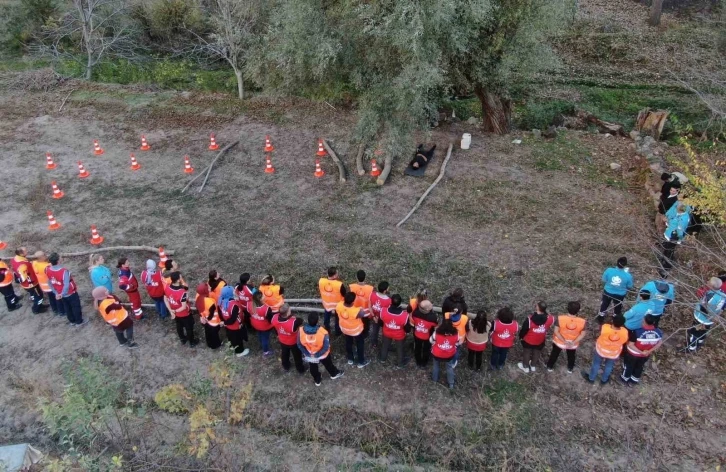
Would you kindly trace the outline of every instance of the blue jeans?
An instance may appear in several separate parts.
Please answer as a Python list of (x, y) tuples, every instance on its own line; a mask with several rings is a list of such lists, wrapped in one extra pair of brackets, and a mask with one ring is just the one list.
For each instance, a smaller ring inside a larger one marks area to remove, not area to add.
[(66, 313), (67, 318), (71, 324), (81, 324), (83, 321), (81, 307), (80, 298), (77, 292), (73, 294), (62, 298), (61, 301), (64, 307), (65, 315)]
[(164, 302), (164, 297), (160, 297), (156, 298), (152, 298), (154, 302), (155, 306), (156, 309), (159, 314), (160, 319), (165, 319), (170, 316), (169, 315), (167, 309), (167, 308)]
[(490, 361), (491, 367), (498, 370), (502, 369), (505, 363), (509, 349), (510, 348), (505, 348), (499, 347), (492, 345), (492, 352)]
[(454, 374), (454, 364), (456, 363), (455, 356), (448, 360), (440, 360), (433, 356), (433, 365), (432, 380), (437, 383), (439, 379), (440, 367), (439, 363), (446, 363), (446, 370), (447, 380), (449, 387), (453, 387), (455, 379)]
[(332, 333), (330, 325), (331, 318), (335, 318), (335, 334), (341, 336), (342, 332), (339, 326), (337, 314), (333, 311), (327, 311), (327, 309), (324, 313), (324, 326), (326, 330), (330, 333)]
[(268, 352), (270, 351), (270, 347), (269, 343), (270, 339), (270, 334), (272, 330), (267, 330), (269, 331), (259, 331), (257, 332), (259, 341), (263, 352)]
[(590, 368), (589, 379), (590, 381), (594, 382), (597, 377), (601, 364), (605, 363), (604, 364), (603, 372), (601, 378), (602, 382), (606, 382), (608, 381), (614, 367), (616, 359), (609, 359), (601, 357), (596, 350), (593, 354), (593, 361), (591, 369)]

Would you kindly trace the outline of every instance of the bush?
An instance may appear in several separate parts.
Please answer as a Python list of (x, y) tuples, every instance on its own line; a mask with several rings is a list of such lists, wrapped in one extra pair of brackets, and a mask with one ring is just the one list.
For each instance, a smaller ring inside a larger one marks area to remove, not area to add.
[(189, 408), (187, 405), (192, 398), (188, 391), (181, 384), (172, 384), (164, 387), (155, 394), (154, 400), (159, 408), (170, 413), (189, 413)]
[(32, 41), (34, 35), (58, 10), (57, 0), (21, 0), (16, 2), (0, 2), (0, 48), (3, 52), (18, 55), (22, 53), (25, 45)]
[(189, 37), (189, 30), (196, 32), (202, 32), (205, 27), (205, 23), (200, 4), (197, 0), (143, 0), (132, 7), (132, 15), (145, 29), (153, 41), (172, 42), (181, 38)]
[(517, 128), (526, 130), (531, 129), (545, 129), (552, 125), (559, 116), (575, 114), (575, 106), (572, 102), (561, 100), (554, 100), (546, 102), (527, 102), (522, 106), (515, 109), (514, 123)]

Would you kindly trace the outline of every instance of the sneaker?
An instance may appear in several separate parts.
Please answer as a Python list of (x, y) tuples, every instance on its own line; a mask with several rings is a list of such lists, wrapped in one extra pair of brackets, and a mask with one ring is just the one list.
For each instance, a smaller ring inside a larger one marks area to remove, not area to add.
[(236, 354), (236, 358), (237, 356), (238, 358), (243, 357), (249, 355), (250, 351), (248, 348), (246, 348), (240, 353)]
[(272, 355), (274, 353), (271, 351), (266, 351), (264, 352), (263, 353), (263, 357), (268, 357)]
[(90, 321), (87, 317), (86, 319), (81, 321), (81, 322), (76, 324), (76, 326), (83, 326), (87, 324)]
[(354, 365), (354, 360), (349, 359), (347, 362), (350, 366)]
[(568, 374), (572, 374), (573, 372), (573, 370), (569, 370), (568, 368), (567, 372)]
[(536, 372), (536, 368), (535, 366), (531, 366), (530, 364), (530, 372)]
[(185, 337), (184, 339), (180, 339), (180, 341), (182, 345), (186, 345), (188, 341)]
[(189, 344), (190, 348), (193, 348), (197, 346), (198, 345), (198, 341), (191, 341)]
[(519, 362), (517, 365), (519, 369), (523, 371), (524, 373), (528, 373), (531, 371), (527, 368), (526, 368), (522, 362)]
[(581, 374), (582, 376), (588, 383), (593, 384), (594, 384), (594, 381), (589, 379), (589, 373), (584, 371), (582, 371)]
[(318, 387), (320, 387), (321, 386), (321, 382), (315, 382), (315, 386)]
[(334, 375), (336, 376), (331, 376), (331, 380), (335, 380), (339, 378), (343, 377), (344, 373), (344, 371), (339, 369), (338, 374)]
[(139, 347), (138, 344), (132, 341), (128, 343), (127, 342), (126, 347), (129, 349), (135, 349)]
[(452, 368), (456, 368), (456, 367), (458, 364), (458, 360), (456, 360), (453, 365)]
[[(554, 370), (553, 368), (547, 367), (547, 372), (553, 372)], [(570, 372), (571, 374), (571, 371)]]
[(7, 310), (10, 312), (20, 309), (23, 305), (21, 303), (18, 303), (15, 305), (16, 306)]
[(610, 379), (606, 379), (608, 380), (602, 380), (600, 381), (600, 385), (605, 385), (609, 383)]
[(371, 363), (371, 359), (367, 360), (363, 363), (362, 364), (358, 364), (357, 368), (361, 369), (365, 367)]

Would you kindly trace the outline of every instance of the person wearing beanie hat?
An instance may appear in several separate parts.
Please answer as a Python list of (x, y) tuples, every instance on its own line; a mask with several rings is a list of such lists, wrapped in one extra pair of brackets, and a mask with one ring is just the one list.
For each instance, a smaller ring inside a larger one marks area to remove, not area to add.
[(156, 310), (159, 314), (159, 318), (163, 320), (168, 319), (169, 315), (168, 311), (164, 302), (164, 282), (161, 271), (157, 270), (156, 262), (149, 258), (146, 262), (146, 269), (141, 274), (141, 279), (149, 296), (154, 302)]
[(656, 279), (647, 282), (646, 284), (642, 286), (639, 292), (648, 292), (650, 295), (650, 300), (653, 306), (654, 326), (657, 327), (664, 312), (667, 306), (673, 303), (675, 299), (675, 289), (673, 284), (661, 279)]
[(419, 368), (425, 368), (429, 362), (431, 347), (430, 338), (436, 328), (438, 321), (437, 315), (433, 310), (433, 304), (428, 300), (424, 300), (419, 302), (417, 306), (411, 314), (410, 323), (413, 329), (414, 337), (414, 355), (416, 363)]
[(622, 314), (622, 304), (628, 291), (633, 288), (633, 279), (627, 266), (628, 262), (627, 257), (620, 257), (617, 261), (617, 265), (606, 269), (602, 276), (602, 280), (604, 287), (600, 308), (598, 315), (598, 323), (603, 324), (610, 304), (613, 303), (613, 310), (616, 316)]
[(122, 306), (120, 301), (116, 296), (109, 293), (108, 289), (104, 286), (99, 286), (92, 291), (92, 295), (95, 301), (94, 305), (102, 317), (112, 328), (121, 346), (131, 349), (139, 347), (133, 340), (133, 320), (128, 314), (127, 310)]

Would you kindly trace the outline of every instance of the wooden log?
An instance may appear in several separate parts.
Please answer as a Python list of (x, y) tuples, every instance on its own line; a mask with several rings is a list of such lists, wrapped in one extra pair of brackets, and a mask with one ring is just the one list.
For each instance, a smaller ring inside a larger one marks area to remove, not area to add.
[(384, 161), (384, 167), (380, 175), (376, 181), (377, 185), (381, 186), (384, 185), (386, 181), (389, 176), (392, 169), (392, 164), (393, 156), (389, 154), (386, 157)]
[[(145, 251), (158, 253), (158, 247), (144, 246), (113, 246), (109, 247), (96, 248), (89, 250), (77, 252), (58, 253), (62, 257), (71, 257), (84, 256), (101, 252), (120, 251)], [(165, 253), (169, 256), (175, 255), (173, 250), (165, 249)], [(7, 260), (12, 259), (12, 257), (3, 257), (2, 259)], [(28, 259), (34, 259), (34, 256), (28, 256)]]
[(444, 176), (447, 164), (452, 154), (453, 147), (453, 143), (450, 142), (445, 160), (443, 162), (438, 176), (436, 179), (423, 194), (415, 205), (403, 219), (397, 223), (396, 227), (399, 227), (409, 219), (413, 214), (420, 206), (424, 200), (428, 195)]
[(229, 144), (222, 149), (213, 160), (209, 165), (207, 171), (206, 176), (198, 192), (201, 193), (208, 179), (211, 172), (213, 166), (218, 159), (230, 149), (238, 144), (240, 140), (238, 140)]
[(338, 157), (336, 153), (334, 152), (325, 139), (323, 139), (323, 145), (324, 147), (338, 167), (339, 173), (339, 179), (342, 183), (346, 182), (346, 170), (342, 162)]
[(653, 136), (652, 137), (658, 141), (664, 127), (669, 115), (669, 111), (661, 110), (653, 111), (648, 108), (639, 111), (634, 128), (642, 134)]
[(356, 158), (356, 162), (357, 172), (359, 176), (361, 176), (365, 175), (365, 169), (363, 165), (363, 156), (365, 149), (365, 144), (361, 143), (359, 146)]

